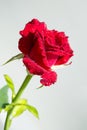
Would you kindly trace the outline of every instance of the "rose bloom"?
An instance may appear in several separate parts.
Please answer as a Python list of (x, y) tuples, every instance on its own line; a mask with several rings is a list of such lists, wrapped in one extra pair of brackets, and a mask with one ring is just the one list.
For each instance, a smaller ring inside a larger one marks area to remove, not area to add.
[(19, 40), (19, 42), (18, 46), (21, 52), (22, 52), (24, 56), (23, 58), (23, 62), (24, 64), (31, 74), (37, 75), (41, 76), (41, 80), (40, 81), (42, 85), (46, 86), (50, 86), (50, 85), (55, 83), (57, 79), (57, 75), (55, 71), (52, 70), (53, 65), (54, 66), (57, 66), (65, 64), (73, 55), (73, 51), (70, 46), (68, 41), (68, 37), (66, 36), (64, 32), (60, 32), (55, 30), (49, 30), (44, 22), (41, 22), (37, 19), (33, 19), (32, 21), (28, 22), (25, 26), (25, 28), (21, 31), (20, 32), (21, 36), (22, 36)]

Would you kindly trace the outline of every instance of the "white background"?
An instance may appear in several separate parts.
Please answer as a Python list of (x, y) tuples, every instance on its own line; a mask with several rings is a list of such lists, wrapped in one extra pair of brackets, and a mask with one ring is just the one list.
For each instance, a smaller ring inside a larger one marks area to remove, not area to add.
[[(12, 77), (15, 83), (16, 89), (17, 91), (26, 74), (23, 65), (21, 61), (13, 62), (5, 66), (1, 66), (6, 60), (19, 53), (18, 46), (18, 41), (20, 37), (19, 31), (24, 28), (25, 24), (33, 18), (37, 18), (41, 21), (45, 21), (49, 29), (56, 29), (60, 31), (64, 31), (69, 36), (69, 40), (70, 44), (74, 51), (74, 56), (71, 60), (73, 61), (72, 65), (61, 69), (57, 69), (58, 79), (56, 84), (52, 86), (47, 88), (45, 87), (39, 90), (35, 89), (39, 86), (39, 77), (35, 76), (32, 80), (30, 85), (25, 91), (23, 97), (26, 97), (28, 99), (29, 103), (33, 105), (39, 110), (40, 120), (35, 119), (32, 115), (26, 112), (21, 116), (14, 120), (11, 129), (12, 130), (24, 129), (29, 130), (87, 130), (87, 75), (87, 19), (87, 0), (6, 0), (0, 0), (0, 87), (5, 84), (4, 77), (3, 79), (3, 74), (7, 73)], [(0, 126), (1, 126), (4, 118), (4, 114), (0, 114)]]

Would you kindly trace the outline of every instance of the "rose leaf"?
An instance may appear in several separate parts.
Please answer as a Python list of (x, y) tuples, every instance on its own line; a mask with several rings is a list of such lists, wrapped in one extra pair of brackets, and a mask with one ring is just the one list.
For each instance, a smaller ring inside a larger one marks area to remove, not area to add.
[(10, 75), (9, 77), (6, 73), (4, 76), (5, 80), (6, 81), (9, 88), (10, 88), (12, 92), (12, 96), (14, 99), (15, 95), (15, 89), (14, 84), (11, 78), (10, 79)]
[(8, 95), (8, 85), (6, 85), (0, 89), (0, 110), (1, 110), (6, 107), (7, 104), (8, 106), (9, 102), (8, 98), (9, 100)]

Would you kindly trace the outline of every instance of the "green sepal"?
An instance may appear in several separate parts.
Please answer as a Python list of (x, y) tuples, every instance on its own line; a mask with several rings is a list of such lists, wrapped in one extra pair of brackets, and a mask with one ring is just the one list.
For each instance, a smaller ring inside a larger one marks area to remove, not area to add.
[(26, 104), (27, 104), (27, 100), (25, 99), (20, 99), (20, 101), (19, 99), (17, 103), (13, 103), (12, 105), (14, 106), (12, 114), (12, 117), (16, 117), (21, 115), (26, 109), (25, 103)]
[(8, 92), (8, 85), (6, 85), (0, 89), (0, 111), (6, 107), (9, 103)]
[(37, 118), (39, 119), (39, 115), (37, 109), (35, 107), (28, 104), (29, 105), (26, 105), (27, 110), (31, 113)]
[[(21, 99), (16, 102), (16, 103), (13, 103), (7, 106), (6, 109), (4, 110), (9, 111), (10, 109), (13, 108), (13, 111), (12, 111), (12, 116), (14, 118), (14, 117), (20, 116), (25, 111), (28, 110), (31, 114), (33, 114), (34, 116), (39, 119), (39, 115), (37, 109), (35, 107), (28, 104), (26, 99)], [(13, 107), (14, 107), (14, 108)]]
[(43, 85), (42, 85), (37, 88), (38, 89), (39, 89), (43, 87)]
[(7, 83), (9, 88), (11, 89), (12, 93), (12, 100), (15, 96), (15, 87), (13, 82), (11, 78), (11, 77), (6, 74), (4, 76), (5, 80)]
[(4, 65), (12, 61), (23, 58), (23, 54), (21, 53), (19, 54), (18, 54), (14, 56), (7, 61), (2, 65)]

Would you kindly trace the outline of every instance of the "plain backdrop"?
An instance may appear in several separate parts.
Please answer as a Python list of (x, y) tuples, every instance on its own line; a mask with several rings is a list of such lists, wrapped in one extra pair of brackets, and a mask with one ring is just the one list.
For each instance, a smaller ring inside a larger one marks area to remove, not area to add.
[[(55, 84), (50, 87), (45, 87), (41, 89), (37, 90), (36, 88), (40, 85), (39, 80), (40, 80), (38, 76), (35, 76), (32, 80), (30, 84), (26, 89), (22, 96), (27, 98), (29, 103), (37, 108), (39, 112), (40, 119), (38, 120), (29, 113), (27, 111), (23, 113), (23, 115), (13, 120), (12, 127), (11, 125), (11, 130), (40, 130), (87, 130), (87, 73), (87, 0), (6, 0), (0, 0), (0, 87), (2, 87), (5, 83), (3, 76), (6, 73), (12, 77), (15, 84), (16, 90), (17, 91), (21, 84), (26, 74), (25, 69), (21, 61), (12, 62), (5, 66), (1, 66), (4, 62), (13, 56), (19, 53), (18, 46), (18, 41), (20, 37), (19, 31), (24, 28), (25, 24), (33, 18), (37, 18), (41, 21), (45, 21), (49, 29), (55, 29), (59, 31), (64, 31), (69, 38), (70, 44), (74, 51), (74, 57), (69, 61), (72, 61), (72, 65), (56, 70), (58, 76), (58, 80)], [(2, 126), (5, 118), (5, 114), (3, 112), (0, 116), (0, 127)], [(0, 128), (0, 130), (4, 129)]]

